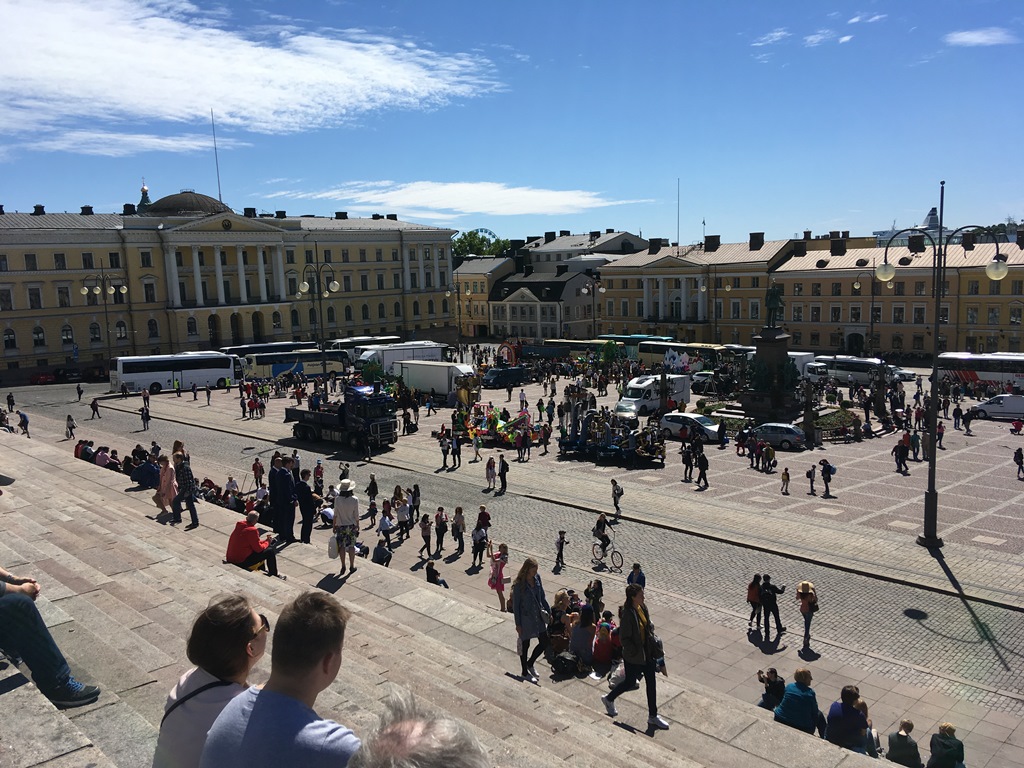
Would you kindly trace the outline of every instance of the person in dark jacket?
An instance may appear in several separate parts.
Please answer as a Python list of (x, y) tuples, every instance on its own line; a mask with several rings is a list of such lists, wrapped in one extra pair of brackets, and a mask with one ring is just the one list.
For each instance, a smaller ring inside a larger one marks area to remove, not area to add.
[(648, 727), (654, 729), (669, 729), (669, 723), (657, 713), (656, 675), (660, 661), (664, 670), (663, 661), (659, 656), (654, 641), (654, 626), (645, 604), (643, 588), (634, 583), (626, 586), (626, 600), (620, 611), (619, 638), (621, 642), (625, 672), (623, 680), (601, 699), (609, 715), (615, 717), (618, 713), (614, 701), (622, 693), (635, 687), (641, 677), (645, 678), (649, 716)]
[(786, 684), (784, 678), (780, 677), (775, 668), (769, 668), (766, 672), (758, 671), (757, 676), (758, 681), (764, 685), (764, 692), (758, 706), (765, 709), (772, 710), (780, 703), (785, 693)]
[(300, 532), (300, 542), (307, 544), (311, 543), (310, 537), (320, 503), (323, 499), (313, 492), (309, 484), (311, 473), (310, 469), (302, 469), (300, 475), (300, 482), (294, 486), (302, 521)]
[(886, 756), (889, 761), (911, 768), (924, 768), (917, 742), (909, 736), (915, 725), (908, 718), (901, 721), (899, 730), (888, 736), (888, 750)]
[[(532, 558), (526, 558), (512, 585), (512, 610), (514, 617), (516, 630), (521, 642), (521, 676), (530, 682), (536, 683), (539, 678), (533, 665), (548, 645), (547, 623), (544, 614), (550, 617), (551, 613), (538, 572), (539, 566), (538, 562)], [(535, 638), (538, 642), (532, 654), (528, 655), (530, 640)]]
[(294, 532), (295, 504), (297, 500), (295, 484), (291, 470), (292, 466), (292, 460), (289, 456), (281, 460), (281, 468), (277, 467), (279, 461), (275, 460), (275, 470), (271, 471), (272, 476), (276, 473), (277, 480), (272, 482), (272, 501), (274, 528), (283, 543), (290, 543), (295, 541)]
[(186, 530), (198, 528), (199, 523), (194, 500), (195, 488), (194, 490), (195, 480), (188, 460), (183, 452), (174, 452), (173, 457), (175, 476), (178, 488), (178, 493), (171, 502), (173, 516), (172, 522), (181, 523), (182, 502), (183, 500), (190, 514), (190, 524), (186, 526)]
[(785, 586), (778, 587), (771, 583), (771, 578), (769, 574), (763, 574), (760, 594), (765, 635), (767, 641), (769, 633), (769, 617), (773, 615), (777, 633), (780, 634), (786, 631), (786, 627), (781, 624), (778, 608), (777, 600), (777, 596), (785, 592)]
[(944, 722), (939, 727), (939, 732), (931, 736), (930, 747), (931, 755), (927, 764), (927, 768), (954, 768), (965, 761), (964, 744), (955, 737), (955, 727), (952, 723)]

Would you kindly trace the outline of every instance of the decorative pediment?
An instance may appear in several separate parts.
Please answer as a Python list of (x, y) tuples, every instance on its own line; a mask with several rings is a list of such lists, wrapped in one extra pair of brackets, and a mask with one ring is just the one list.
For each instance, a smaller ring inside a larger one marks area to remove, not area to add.
[(239, 234), (251, 232), (258, 233), (274, 233), (280, 236), (284, 230), (263, 220), (250, 218), (229, 213), (220, 213), (185, 223), (179, 226), (168, 228), (167, 231), (173, 233), (201, 232), (229, 234)]
[(520, 287), (507, 296), (502, 299), (503, 302), (527, 302), (538, 303), (539, 301), (538, 297), (531, 292), (531, 290), (525, 287)]

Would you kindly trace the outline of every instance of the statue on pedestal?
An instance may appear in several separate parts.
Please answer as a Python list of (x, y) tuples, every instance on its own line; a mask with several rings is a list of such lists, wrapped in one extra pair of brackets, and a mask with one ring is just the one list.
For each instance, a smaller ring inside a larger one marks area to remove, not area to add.
[(765, 301), (767, 312), (766, 328), (777, 328), (781, 326), (779, 324), (782, 320), (782, 311), (784, 307), (783, 292), (782, 288), (773, 280), (767, 291)]

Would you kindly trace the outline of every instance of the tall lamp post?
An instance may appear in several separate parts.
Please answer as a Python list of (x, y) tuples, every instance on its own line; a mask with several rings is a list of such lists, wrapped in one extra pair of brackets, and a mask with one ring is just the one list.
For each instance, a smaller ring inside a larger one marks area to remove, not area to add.
[(585, 295), (590, 295), (592, 300), (592, 331), (591, 338), (596, 339), (598, 334), (596, 325), (597, 313), (597, 297), (599, 293), (604, 294), (607, 290), (599, 278), (595, 278), (589, 281), (581, 288), (581, 292)]
[[(961, 244), (964, 250), (974, 250), (974, 235), (965, 231), (983, 229), (976, 225), (965, 225), (947, 233), (943, 232), (944, 209), (944, 181), (941, 182), (937, 241), (928, 231), (916, 227), (903, 229), (893, 234), (886, 243), (882, 264), (875, 269), (875, 276), (882, 282), (891, 282), (896, 274), (896, 267), (888, 262), (888, 250), (894, 239), (904, 233), (908, 233), (908, 250), (915, 253), (925, 253), (925, 237), (930, 242), (933, 254), (932, 270), (934, 305), (933, 361), (931, 379), (931, 394), (927, 414), (927, 423), (931, 438), (934, 442), (939, 398), (938, 361), (940, 350), (941, 313), (942, 301), (945, 295), (945, 269), (950, 241), (958, 234), (962, 233)], [(936, 464), (937, 454), (933, 442), (928, 459), (928, 484), (924, 499), (923, 534), (917, 537), (917, 543), (929, 549), (942, 547), (944, 542), (937, 534), (938, 494), (936, 486)], [(995, 257), (984, 269), (989, 280), (998, 281), (1006, 277), (1008, 270), (1005, 254), (1001, 256), (997, 240)]]
[[(323, 300), (339, 290), (339, 283), (334, 279), (333, 266), (327, 262), (320, 262), (318, 244), (315, 240), (315, 263), (307, 263), (303, 269), (303, 280), (299, 285), (295, 298), (300, 301), (307, 292), (312, 303), (315, 295), (318, 304), (314, 329), (321, 352), (322, 366), (322, 373), (326, 378), (327, 372), (327, 365), (325, 343), (323, 331), (324, 318), (323, 311)], [(325, 279), (330, 280), (325, 285)]]
[(80, 289), (81, 295), (86, 296), (91, 293), (101, 298), (103, 309), (108, 363), (113, 358), (108, 313), (108, 298), (118, 294), (122, 296), (128, 294), (128, 287), (122, 282), (116, 282), (111, 276), (106, 273), (103, 257), (100, 257), (100, 272), (87, 275), (83, 278), (84, 285)]
[[(449, 298), (454, 297), (457, 310), (457, 345), (459, 352), (459, 361), (463, 362), (461, 338), (462, 334), (461, 303), (463, 294), (461, 290), (461, 285), (458, 281), (458, 275), (453, 275), (455, 282), (448, 285), (446, 289), (445, 296)], [(471, 294), (467, 286), (465, 293), (467, 297)]]
[(873, 272), (865, 271), (857, 273), (853, 287), (855, 290), (860, 291), (862, 287), (861, 276), (866, 274), (870, 279), (870, 293), (871, 299), (869, 313), (869, 332), (867, 341), (864, 352), (864, 357), (872, 357), (871, 352), (873, 347), (874, 337), (875, 282), (875, 277)]
[[(707, 276), (703, 278), (700, 287), (700, 292), (707, 293), (709, 281), (712, 287), (712, 302), (711, 313), (713, 325), (713, 343), (720, 343), (721, 340), (719, 334), (718, 299), (719, 279), (716, 265), (713, 275), (709, 266)], [(727, 292), (731, 292), (732, 288), (731, 284), (726, 283), (723, 288)]]

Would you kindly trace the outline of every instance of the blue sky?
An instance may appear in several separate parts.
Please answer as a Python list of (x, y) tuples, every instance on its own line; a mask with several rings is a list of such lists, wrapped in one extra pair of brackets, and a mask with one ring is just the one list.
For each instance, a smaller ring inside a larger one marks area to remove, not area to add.
[(918, 223), (937, 199), (939, 179), (947, 181), (947, 222), (986, 224), (1024, 215), (1019, 153), (1023, 117), (1018, 81), (1024, 68), (1024, 6), (1017, 0), (880, 0), (585, 2), (360, 2), (341, 0), (193, 0), (0, 0), (0, 201), (7, 210), (77, 211), (84, 203), (106, 212), (136, 201), (143, 176), (154, 198), (186, 188), (217, 196), (209, 111), (216, 113), (223, 200), (235, 209), (321, 214), (398, 213), (401, 218), (464, 230), (485, 227), (509, 239), (563, 229), (581, 232), (610, 227), (676, 240), (678, 181), (681, 242), (700, 241), (703, 229), (737, 241), (753, 230), (781, 239), (803, 229), (869, 231)]

